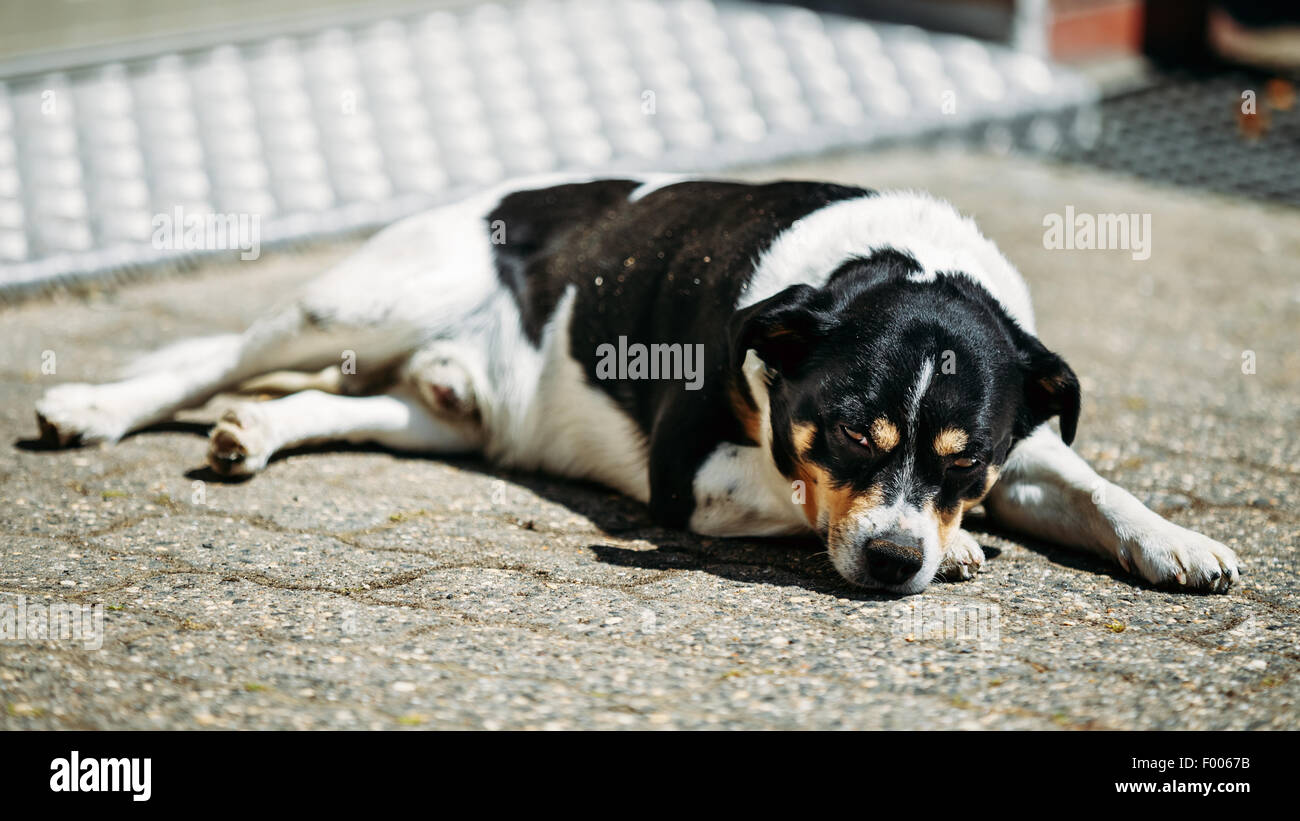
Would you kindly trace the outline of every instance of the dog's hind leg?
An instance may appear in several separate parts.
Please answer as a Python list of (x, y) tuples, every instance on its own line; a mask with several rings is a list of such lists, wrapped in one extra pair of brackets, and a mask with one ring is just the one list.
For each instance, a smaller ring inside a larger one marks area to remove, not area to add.
[[(43, 438), (58, 445), (78, 441), (114, 441), (131, 431), (169, 418), (176, 410), (200, 405), (216, 394), (266, 372), (290, 369), (316, 372), (355, 353), (358, 376), (365, 384), (400, 363), (426, 341), (452, 335), (499, 290), (483, 215), (490, 201), (486, 199), (439, 208), (401, 221), (380, 232), (356, 252), (304, 286), (289, 307), (258, 320), (243, 333), (180, 343), (143, 359), (128, 379), (103, 385), (67, 384), (55, 386), (36, 405)], [(340, 389), (349, 393), (350, 375), (346, 374)], [(303, 387), (302, 380), (285, 387)]]
[(266, 394), (280, 396), (310, 390), (316, 390), (326, 393), (350, 396), (358, 396), (381, 392), (398, 381), (401, 360), (390, 363), (383, 363), (378, 367), (367, 367), (360, 372), (348, 371), (338, 364), (329, 365), (316, 371), (292, 370), (278, 370), (259, 375), (240, 383), (234, 392), (245, 394)]
[(1239, 577), (1238, 560), (1231, 548), (1165, 520), (1117, 485), (1104, 480), (1048, 427), (1042, 426), (1014, 448), (998, 480), (983, 503), (992, 518), (1012, 529), (1063, 545), (1082, 548), (1110, 558), (1154, 584), (1217, 592), (1226, 591)]
[(309, 318), (297, 304), (255, 322), (243, 334), (228, 334), (181, 341), (137, 360), (118, 381), (101, 384), (67, 383), (51, 387), (35, 406), (43, 440), (59, 446), (80, 442), (115, 442), (129, 432), (170, 418), (179, 409), (200, 406), (219, 391), (231, 389), (250, 377), (280, 367), (321, 367), (332, 359), (338, 361), (340, 349), (348, 346), (315, 331)]
[(211, 434), (207, 463), (215, 471), (226, 476), (250, 475), (262, 469), (275, 452), (302, 444), (332, 442), (374, 443), (397, 450), (435, 454), (471, 453), (480, 450), (484, 441), (481, 427), (473, 420), (454, 420), (434, 414), (412, 388), (399, 388), (382, 395), (363, 397), (340, 396), (311, 390), (267, 402), (241, 404), (226, 413)]
[(229, 377), (237, 373), (245, 345), (243, 335), (230, 334), (186, 340), (146, 356), (134, 364), (123, 379), (102, 384), (64, 383), (50, 388), (36, 404), (36, 413), (42, 439), (50, 444), (64, 446), (76, 443), (114, 442), (132, 430), (167, 419), (177, 409), (201, 403), (230, 381)]
[(476, 386), (474, 371), (482, 371), (480, 356), (458, 345), (446, 343), (433, 343), (414, 353), (401, 369), (403, 381), (417, 390), (428, 406), (434, 413), (445, 418), (480, 418), (479, 395), (480, 386)]
[(314, 372), (291, 370), (279, 370), (257, 376), (243, 382), (238, 387), (237, 392), (245, 394), (268, 394), (285, 395), (308, 390), (316, 390), (327, 393), (344, 394), (349, 392), (344, 390), (344, 374), (339, 366), (331, 365)]

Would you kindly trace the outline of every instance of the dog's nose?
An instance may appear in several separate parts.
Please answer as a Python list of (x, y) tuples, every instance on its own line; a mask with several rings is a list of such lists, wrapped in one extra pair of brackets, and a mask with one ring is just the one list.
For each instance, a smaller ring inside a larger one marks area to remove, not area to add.
[(874, 581), (889, 586), (901, 585), (913, 577), (921, 568), (923, 561), (923, 555), (919, 547), (910, 547), (883, 540), (871, 540), (865, 547), (867, 573)]

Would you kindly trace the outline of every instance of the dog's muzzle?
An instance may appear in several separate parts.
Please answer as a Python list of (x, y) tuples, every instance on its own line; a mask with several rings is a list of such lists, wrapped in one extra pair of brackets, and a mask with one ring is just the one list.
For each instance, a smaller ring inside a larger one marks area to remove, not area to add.
[(873, 527), (873, 522), (866, 520), (839, 533), (840, 541), (831, 551), (836, 567), (847, 581), (869, 588), (885, 588), (894, 592), (907, 594), (921, 592), (928, 584), (938, 566), (938, 534), (933, 522), (917, 511), (904, 511), (883, 527)]
[(924, 558), (923, 549), (919, 543), (899, 543), (904, 540), (871, 539), (862, 547), (864, 559), (864, 570), (871, 582), (889, 587), (893, 587), (905, 584), (922, 569)]

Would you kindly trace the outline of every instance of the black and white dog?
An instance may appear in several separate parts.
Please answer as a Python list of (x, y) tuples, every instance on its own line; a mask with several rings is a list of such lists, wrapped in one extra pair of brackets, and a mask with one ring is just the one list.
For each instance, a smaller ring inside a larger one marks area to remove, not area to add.
[[(980, 545), (960, 527), (964, 511), (982, 501), (991, 517), (1027, 534), (1100, 553), (1151, 582), (1204, 591), (1226, 591), (1238, 577), (1238, 560), (1226, 546), (1166, 521), (1127, 492), (1103, 480), (1069, 448), (1080, 413), (1080, 385), (1068, 365), (1038, 341), (1026, 285), (994, 245), (950, 206), (920, 193), (870, 191), (818, 182), (738, 183), (658, 178), (533, 181), (500, 189), (396, 223), (242, 334), (193, 339), (144, 358), (120, 382), (57, 385), (36, 404), (43, 435), (55, 442), (111, 441), (234, 387), (292, 394), (272, 401), (245, 403), (223, 417), (210, 436), (209, 465), (225, 475), (254, 473), (280, 449), (311, 441), (362, 441), (435, 454), (479, 452), (500, 465), (595, 480), (640, 500), (665, 524), (724, 537), (819, 533), (836, 568), (849, 582), (904, 593), (920, 592), (938, 575), (967, 579), (985, 560)], [(1059, 438), (1045, 423), (1059, 416)]]

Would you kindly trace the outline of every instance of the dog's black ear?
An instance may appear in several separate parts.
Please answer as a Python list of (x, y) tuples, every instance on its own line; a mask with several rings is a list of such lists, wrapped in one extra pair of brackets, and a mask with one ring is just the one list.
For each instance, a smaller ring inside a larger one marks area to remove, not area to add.
[(787, 375), (794, 372), (806, 357), (819, 335), (822, 326), (821, 317), (811, 306), (818, 289), (801, 284), (791, 286), (772, 296), (738, 312), (732, 318), (729, 325), (732, 364), (736, 369), (743, 365), (748, 350), (753, 349), (769, 367)]
[(1026, 424), (1022, 435), (1027, 435), (1036, 427), (1054, 416), (1059, 416), (1061, 437), (1067, 445), (1072, 443), (1076, 434), (1081, 404), (1081, 389), (1075, 373), (1060, 356), (1050, 351), (1035, 337), (1021, 333), (1021, 348)]

